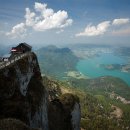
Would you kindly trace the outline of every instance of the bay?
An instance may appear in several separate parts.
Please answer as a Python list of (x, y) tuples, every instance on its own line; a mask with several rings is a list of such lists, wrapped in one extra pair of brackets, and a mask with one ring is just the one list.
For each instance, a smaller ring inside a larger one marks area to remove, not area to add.
[(111, 76), (118, 77), (122, 79), (130, 86), (130, 73), (122, 72), (119, 70), (108, 70), (100, 66), (100, 64), (127, 64), (127, 59), (123, 57), (119, 57), (114, 55), (115, 54), (109, 53), (105, 54), (103, 53), (96, 57), (84, 59), (79, 61), (76, 67), (78, 71), (87, 76), (91, 78), (96, 78), (102, 76)]

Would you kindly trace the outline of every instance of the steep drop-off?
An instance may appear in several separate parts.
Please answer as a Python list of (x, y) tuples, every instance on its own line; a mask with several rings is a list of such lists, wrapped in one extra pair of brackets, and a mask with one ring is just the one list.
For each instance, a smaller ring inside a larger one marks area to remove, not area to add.
[[(25, 56), (16, 61), (1, 69), (0, 70), (0, 129), (5, 130), (17, 130), (21, 129), (28, 130), (38, 129), (45, 130), (79, 130), (80, 118), (80, 106), (76, 96), (69, 94), (62, 95), (62, 94), (58, 95), (60, 91), (55, 91), (54, 94), (59, 96), (57, 96), (50, 100), (50, 91), (52, 90), (47, 89), (49, 84), (46, 84), (42, 79), (39, 66), (36, 55), (32, 52), (30, 52)], [(54, 88), (51, 84), (50, 89)]]

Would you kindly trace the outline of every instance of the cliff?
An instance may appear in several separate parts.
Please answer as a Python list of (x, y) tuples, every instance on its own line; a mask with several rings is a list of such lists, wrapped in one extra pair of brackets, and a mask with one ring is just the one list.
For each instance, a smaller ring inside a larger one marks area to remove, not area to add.
[(43, 81), (45, 85), (47, 88), (49, 96), (48, 116), (49, 120), (49, 126), (51, 130), (80, 130), (80, 122), (81, 112), (79, 102), (79, 98), (75, 95), (69, 92), (70, 93), (66, 93), (62, 92), (62, 87), (58, 82), (51, 79), (51, 80), (46, 77), (43, 77)]
[(62, 94), (59, 87), (57, 88), (55, 84), (49, 80), (46, 80), (46, 82), (42, 79), (40, 70), (36, 55), (35, 54), (31, 52), (24, 56), (14, 61), (9, 63), (4, 67), (3, 66), (0, 70), (0, 129), (5, 130), (18, 130), (22, 129), (27, 130), (39, 130), (37, 129), (46, 130), (79, 130), (80, 128), (80, 108), (79, 101), (77, 97), (77, 96), (70, 94)]

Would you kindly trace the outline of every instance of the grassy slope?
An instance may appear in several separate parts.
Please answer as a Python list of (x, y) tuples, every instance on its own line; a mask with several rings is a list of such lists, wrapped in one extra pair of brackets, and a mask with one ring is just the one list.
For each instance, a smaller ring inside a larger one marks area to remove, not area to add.
[[(71, 82), (60, 82), (60, 84), (62, 92), (66, 93), (67, 92), (73, 93), (79, 96), (81, 104), (82, 119), (81, 120), (81, 127), (87, 130), (93, 130), (97, 129), (102, 130), (106, 129), (107, 130), (111, 129), (114, 130), (123, 130), (127, 128), (125, 127), (129, 127), (130, 129), (130, 105), (123, 104), (122, 102), (113, 98), (113, 99), (106, 93), (104, 88), (101, 87), (99, 90), (99, 87), (94, 90), (94, 88), (88, 89), (86, 89), (86, 85), (85, 84), (85, 88), (82, 87), (84, 86), (80, 85), (84, 83), (84, 82), (79, 81), (79, 84), (74, 85), (74, 82), (73, 83), (74, 86), (71, 86), (70, 83)], [(105, 79), (107, 83), (112, 83), (113, 85), (113, 89), (109, 86), (110, 88), (106, 90), (109, 90), (109, 92), (113, 91), (113, 90), (119, 94), (123, 93), (124, 90), (124, 93), (130, 89), (128, 89), (128, 85), (126, 89), (126, 84), (119, 79), (115, 79), (111, 77), (107, 77), (107, 79)], [(118, 106), (116, 107), (120, 108), (123, 112), (122, 118), (118, 119), (114, 116), (111, 116), (111, 112), (115, 111), (111, 108), (111, 105)], [(79, 80), (75, 80), (77, 81), (76, 84), (78, 81)], [(119, 85), (119, 89), (118, 87)], [(93, 90), (95, 91), (92, 91)]]

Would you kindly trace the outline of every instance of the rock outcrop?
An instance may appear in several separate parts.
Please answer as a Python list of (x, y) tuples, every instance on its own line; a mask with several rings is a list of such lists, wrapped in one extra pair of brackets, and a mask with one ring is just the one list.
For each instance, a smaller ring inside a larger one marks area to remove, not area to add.
[(8, 118), (9, 119), (4, 119), (0, 120), (0, 130), (43, 130), (39, 128), (38, 129), (32, 128), (31, 128), (21, 121), (16, 119)]
[(47, 79), (45, 80), (42, 79), (40, 70), (36, 55), (32, 52), (29, 53), (29, 54), (1, 69), (0, 70), (0, 130), (35, 130), (79, 130), (80, 128), (80, 107), (78, 97), (74, 95), (70, 94), (66, 94), (62, 95), (60, 88), (57, 83)]
[(50, 130), (80, 130), (80, 120), (81, 114), (79, 102), (79, 98), (76, 95), (69, 93), (62, 94), (60, 87), (62, 86), (56, 81), (48, 79), (50, 78), (44, 77), (43, 76), (43, 81), (45, 85), (47, 88), (49, 96), (48, 115), (49, 122), (49, 126)]
[(45, 130), (48, 130), (48, 124), (47, 105), (47, 93), (45, 88), (42, 83), (42, 79), (37, 59), (36, 55), (33, 53), (29, 53), (27, 56), (20, 59), (6, 67), (0, 70), (0, 118), (3, 119), (8, 118), (12, 118), (17, 119), (22, 121), (29, 126), (33, 128), (41, 128)]

